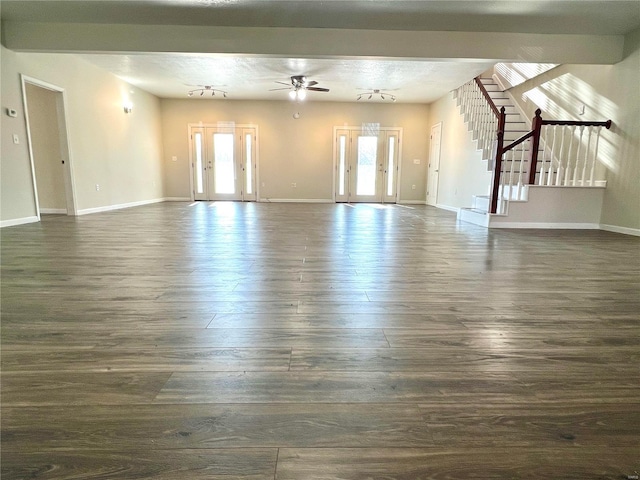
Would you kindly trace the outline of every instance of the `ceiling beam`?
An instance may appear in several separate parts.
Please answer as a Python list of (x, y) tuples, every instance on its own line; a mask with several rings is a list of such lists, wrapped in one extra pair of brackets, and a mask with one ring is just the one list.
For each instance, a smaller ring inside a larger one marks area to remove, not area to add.
[(208, 27), (204, 26), (13, 22), (5, 21), (2, 25), (2, 43), (11, 50), (56, 53), (169, 53), (202, 53), (311, 58), (332, 58), (336, 57), (462, 60), (466, 59), (545, 63), (613, 64), (623, 60), (624, 37), (616, 35), (577, 35), (510, 33), (408, 31), (396, 31), (302, 28), (236, 27)]

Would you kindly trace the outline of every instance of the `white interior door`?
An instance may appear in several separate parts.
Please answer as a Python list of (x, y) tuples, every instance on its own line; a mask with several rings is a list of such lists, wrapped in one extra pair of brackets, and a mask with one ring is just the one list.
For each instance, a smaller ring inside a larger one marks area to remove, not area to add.
[(335, 198), (337, 202), (395, 203), (397, 199), (397, 189), (400, 135), (398, 129), (392, 129), (373, 132), (347, 128), (335, 130), (335, 153), (336, 183)]
[(257, 179), (257, 131), (256, 127), (223, 128), (219, 127), (191, 127), (193, 190), (195, 200), (222, 200), (255, 201), (257, 197), (256, 189)]
[(441, 122), (431, 127), (430, 142), (430, 151), (427, 178), (427, 191), (426, 204), (434, 206), (437, 204), (437, 199), (441, 145), (442, 122)]

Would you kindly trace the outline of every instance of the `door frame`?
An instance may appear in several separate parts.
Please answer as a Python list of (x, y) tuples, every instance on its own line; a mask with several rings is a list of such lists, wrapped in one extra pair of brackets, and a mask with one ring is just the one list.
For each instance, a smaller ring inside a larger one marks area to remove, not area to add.
[[(433, 206), (437, 206), (437, 198), (439, 187), (439, 173), (441, 157), (441, 152), (442, 130), (443, 122), (439, 122), (431, 126), (430, 133), (429, 155), (427, 171), (426, 188), (425, 204)], [(437, 158), (437, 167), (432, 170), (431, 166), (434, 160), (432, 157), (433, 136), (433, 132), (436, 127), (439, 127), (438, 150), (435, 158)], [(438, 173), (435, 183), (435, 196), (431, 195), (434, 199), (433, 203), (428, 203), (429, 197), (429, 176), (434, 173)]]
[(33, 150), (31, 129), (29, 115), (26, 84), (30, 84), (56, 93), (56, 111), (58, 123), (58, 131), (61, 161), (64, 161), (63, 173), (66, 203), (67, 213), (68, 216), (78, 216), (78, 211), (75, 181), (73, 171), (73, 165), (71, 151), (69, 145), (69, 132), (66, 112), (68, 111), (66, 89), (55, 85), (20, 73), (23, 106), (25, 118), (28, 150), (32, 180), (32, 185), (37, 219), (41, 221), (41, 216), (35, 170), (35, 163)]
[[(354, 131), (362, 131), (364, 126), (360, 125), (361, 126), (333, 126), (332, 149), (333, 149), (332, 186), (332, 198), (334, 203), (337, 203), (337, 188), (338, 154), (337, 142), (338, 138), (338, 132), (342, 130), (346, 130), (350, 132), (349, 134)], [(398, 149), (396, 153), (397, 163), (397, 172), (395, 182), (396, 199), (395, 204), (401, 203), (401, 191), (400, 187), (401, 183), (402, 163), (403, 127), (377, 127), (379, 132), (397, 132), (398, 136)], [(384, 202), (384, 194), (383, 192), (383, 204)]]
[(188, 123), (189, 167), (189, 175), (190, 201), (195, 202), (195, 194), (194, 175), (195, 165), (193, 141), (193, 130), (198, 129), (215, 128), (232, 130), (235, 135), (244, 128), (251, 128), (255, 130), (255, 180), (255, 192), (256, 202), (260, 200), (259, 165), (259, 128), (257, 124), (237, 124), (233, 122), (228, 122), (206, 123), (199, 122), (197, 123)]

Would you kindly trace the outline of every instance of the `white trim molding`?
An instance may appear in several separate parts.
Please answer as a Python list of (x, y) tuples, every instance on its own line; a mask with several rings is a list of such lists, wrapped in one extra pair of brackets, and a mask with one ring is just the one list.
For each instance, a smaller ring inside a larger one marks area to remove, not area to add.
[(397, 202), (398, 205), (426, 205), (426, 201), (424, 200), (402, 200), (401, 202)]
[(36, 216), (28, 216), (30, 217), (25, 217), (13, 219), (8, 220), (0, 221), (0, 228), (15, 226), (31, 223), (36, 223), (41, 220)]
[(40, 213), (43, 214), (60, 214), (65, 215), (67, 214), (67, 210), (63, 208), (40, 208)]
[(436, 208), (446, 210), (457, 213), (460, 211), (460, 208), (456, 207), (454, 207), (442, 204), (436, 204), (435, 206)]
[(192, 202), (193, 200), (189, 197), (165, 197), (161, 200), (163, 201), (168, 202)]
[(297, 199), (275, 198), (260, 198), (257, 202), (264, 203), (337, 203), (330, 199)]
[(133, 207), (146, 205), (151, 204), (164, 202), (166, 198), (159, 198), (157, 199), (145, 200), (120, 204), (110, 205), (79, 210), (77, 215), (82, 215), (105, 212), (110, 211)]
[(518, 229), (561, 229), (598, 230), (600, 226), (594, 223), (555, 223), (533, 222), (501, 222), (491, 223), (490, 221), (489, 228)]
[(605, 224), (600, 224), (600, 229), (606, 231), (636, 236), (640, 236), (640, 229), (636, 229), (632, 228)]

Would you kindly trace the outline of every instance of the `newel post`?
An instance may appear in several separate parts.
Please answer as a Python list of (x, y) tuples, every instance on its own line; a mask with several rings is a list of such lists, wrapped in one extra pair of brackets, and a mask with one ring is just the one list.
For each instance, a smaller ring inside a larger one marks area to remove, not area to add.
[(542, 122), (541, 114), (541, 110), (537, 109), (535, 112), (535, 117), (533, 118), (532, 125), (533, 136), (532, 138), (530, 162), (529, 179), (528, 184), (531, 185), (535, 184), (535, 178), (536, 174), (541, 132)]
[(492, 189), (490, 203), (490, 213), (494, 214), (497, 213), (500, 180), (504, 141), (504, 133), (506, 118), (505, 107), (501, 106), (498, 124), (496, 146), (496, 150), (494, 164), (492, 183)]

